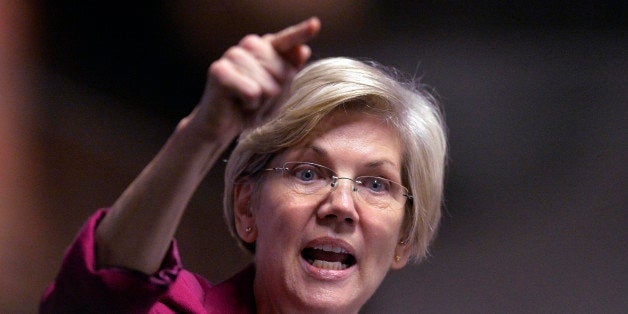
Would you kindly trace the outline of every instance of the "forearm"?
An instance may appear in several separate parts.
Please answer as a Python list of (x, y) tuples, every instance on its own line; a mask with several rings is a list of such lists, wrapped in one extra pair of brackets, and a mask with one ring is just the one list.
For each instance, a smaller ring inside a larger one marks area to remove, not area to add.
[(103, 219), (96, 232), (97, 266), (112, 266), (128, 268), (151, 274), (157, 271), (175, 233), (182, 215), (190, 199), (208, 171), (237, 134), (239, 130), (232, 128), (222, 128), (223, 132), (211, 140), (203, 139), (195, 132), (186, 119), (182, 121), (159, 153), (123, 193), (113, 205), (108, 215)]

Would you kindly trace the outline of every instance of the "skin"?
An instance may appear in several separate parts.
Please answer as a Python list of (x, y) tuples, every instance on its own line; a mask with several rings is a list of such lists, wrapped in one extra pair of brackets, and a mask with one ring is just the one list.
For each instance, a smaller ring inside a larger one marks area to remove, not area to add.
[[(340, 186), (323, 196), (300, 196), (290, 192), (278, 175), (272, 173), (263, 177), (262, 186), (256, 196), (254, 182), (238, 191), (238, 212), (237, 223), (240, 236), (249, 242), (256, 242), (256, 252), (255, 261), (257, 270), (254, 285), (258, 310), (263, 313), (274, 312), (316, 312), (355, 313), (370, 298), (389, 270), (403, 267), (407, 263), (404, 247), (399, 245), (401, 227), (404, 213), (403, 208), (373, 209), (357, 199), (349, 180), (340, 180)], [(306, 142), (283, 153), (272, 160), (270, 167), (280, 166), (285, 161), (308, 161), (328, 166), (342, 177), (355, 177), (361, 175), (377, 175), (401, 182), (402, 147), (394, 131), (381, 122), (377, 117), (355, 111), (338, 111), (323, 122)], [(356, 257), (357, 263), (351, 267), (340, 271), (322, 270), (307, 263), (301, 256), (301, 251), (314, 243), (340, 245)], [(394, 260), (395, 254), (404, 256), (399, 262)], [(254, 230), (247, 232), (246, 226), (254, 226)]]

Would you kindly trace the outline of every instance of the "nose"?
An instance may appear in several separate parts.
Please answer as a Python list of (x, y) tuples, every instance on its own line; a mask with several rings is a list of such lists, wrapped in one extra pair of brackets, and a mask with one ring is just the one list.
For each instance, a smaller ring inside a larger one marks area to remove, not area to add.
[(326, 199), (320, 207), (317, 214), (319, 219), (330, 220), (347, 223), (353, 225), (358, 222), (359, 218), (355, 205), (355, 201), (354, 197), (355, 193), (355, 184), (352, 179), (340, 177), (341, 178), (334, 178), (334, 180), (331, 184), (331, 190), (327, 195)]
[(332, 188), (334, 191), (339, 184), (339, 180), (346, 180), (351, 181), (351, 191), (355, 192), (356, 190), (355, 183), (357, 182), (353, 179), (348, 177), (337, 177), (336, 176), (332, 177), (332, 181), (331, 185)]

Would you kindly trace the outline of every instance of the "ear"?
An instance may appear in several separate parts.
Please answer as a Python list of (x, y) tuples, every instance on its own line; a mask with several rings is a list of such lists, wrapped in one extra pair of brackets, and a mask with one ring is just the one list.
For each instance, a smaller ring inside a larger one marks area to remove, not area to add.
[(235, 184), (234, 189), (234, 204), (235, 226), (239, 237), (244, 241), (248, 243), (254, 243), (257, 237), (257, 230), (255, 222), (255, 215), (252, 208), (252, 197), (254, 189), (254, 184), (249, 180), (243, 180)]
[(400, 269), (406, 266), (409, 260), (409, 256), (410, 250), (407, 244), (402, 241), (399, 241), (395, 249), (394, 256), (393, 256), (391, 265), (391, 269), (396, 270)]

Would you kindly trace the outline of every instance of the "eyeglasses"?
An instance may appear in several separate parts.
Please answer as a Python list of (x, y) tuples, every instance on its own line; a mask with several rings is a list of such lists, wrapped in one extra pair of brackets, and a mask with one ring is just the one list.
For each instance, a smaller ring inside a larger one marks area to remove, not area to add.
[(282, 181), (289, 188), (296, 193), (306, 195), (320, 195), (328, 192), (324, 187), (330, 187), (332, 192), (338, 185), (338, 180), (346, 179), (353, 182), (352, 191), (357, 192), (361, 199), (374, 206), (380, 208), (403, 206), (406, 200), (412, 200), (413, 197), (409, 193), (407, 188), (396, 182), (381, 177), (373, 176), (359, 176), (354, 179), (346, 177), (339, 177), (334, 171), (327, 167), (318, 164), (307, 162), (286, 162), (280, 167), (265, 169), (267, 171), (277, 171), (282, 173)]

